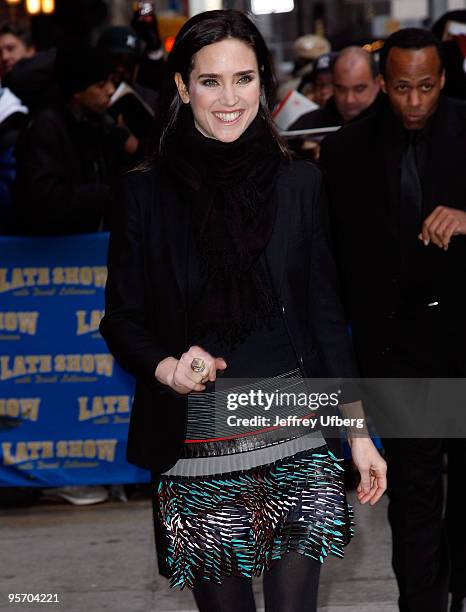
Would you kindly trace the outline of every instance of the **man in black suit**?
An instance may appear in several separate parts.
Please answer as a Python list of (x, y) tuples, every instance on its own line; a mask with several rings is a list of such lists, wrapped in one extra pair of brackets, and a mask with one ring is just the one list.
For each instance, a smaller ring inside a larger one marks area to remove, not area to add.
[[(340, 267), (348, 317), (352, 324), (354, 344), (363, 376), (392, 378), (465, 377), (466, 303), (466, 105), (442, 96), (441, 91), (445, 81), (440, 43), (426, 30), (406, 29), (391, 35), (382, 51), (380, 66), (382, 87), (388, 98), (387, 107), (327, 138), (323, 144), (321, 160), (328, 192), (337, 259)], [(400, 591), (399, 605), (402, 612), (443, 612), (447, 610), (449, 586), (455, 595), (451, 610), (460, 610), (466, 591), (465, 543), (462, 498), (466, 452), (464, 440), (404, 439), (384, 439), (388, 467), (389, 515), (393, 538), (393, 564)], [(446, 526), (443, 521), (442, 460), (445, 443), (449, 452), (449, 476)]]

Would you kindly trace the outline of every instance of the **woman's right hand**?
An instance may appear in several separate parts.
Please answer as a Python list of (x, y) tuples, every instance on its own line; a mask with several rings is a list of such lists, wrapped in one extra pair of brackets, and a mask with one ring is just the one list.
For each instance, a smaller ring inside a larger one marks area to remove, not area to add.
[[(159, 363), (155, 371), (155, 377), (161, 384), (165, 384), (175, 391), (181, 394), (187, 394), (193, 391), (202, 391), (206, 388), (205, 383), (208, 381), (213, 382), (216, 380), (217, 370), (225, 370), (227, 366), (225, 360), (221, 357), (214, 357), (198, 346), (191, 346), (188, 351), (182, 354), (179, 360), (173, 357), (166, 358)], [(191, 364), (194, 358), (202, 359), (205, 364), (205, 369), (201, 372), (192, 371)]]

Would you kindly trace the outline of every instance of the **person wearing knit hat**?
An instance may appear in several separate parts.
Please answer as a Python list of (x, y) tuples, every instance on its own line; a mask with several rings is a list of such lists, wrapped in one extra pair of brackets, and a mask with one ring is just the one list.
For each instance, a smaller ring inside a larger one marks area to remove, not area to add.
[(115, 89), (110, 79), (111, 65), (104, 51), (79, 40), (68, 40), (57, 49), (55, 64), (56, 81), (60, 92), (60, 98), (55, 105), (39, 112), (29, 124), (17, 148), (17, 207), (19, 224), (18, 231), (31, 234), (67, 234), (95, 232), (106, 228), (113, 201), (114, 185), (121, 170), (126, 169), (139, 144), (137, 139), (106, 112)]
[(88, 112), (99, 114), (105, 113), (115, 89), (110, 77), (112, 73), (112, 65), (108, 56), (105, 52), (78, 39), (69, 39), (58, 48), (55, 63), (56, 77), (59, 89), (66, 100), (72, 100), (74, 105), (78, 105)]

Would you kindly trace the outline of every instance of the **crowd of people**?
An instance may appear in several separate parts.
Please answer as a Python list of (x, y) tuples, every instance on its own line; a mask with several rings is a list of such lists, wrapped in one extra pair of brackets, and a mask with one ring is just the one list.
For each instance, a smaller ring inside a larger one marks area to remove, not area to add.
[[(117, 360), (136, 377), (137, 391), (131, 419), (128, 460), (152, 471), (157, 552), (160, 570), (176, 586), (191, 586), (200, 610), (255, 610), (249, 577), (263, 571), (267, 610), (315, 610), (320, 563), (329, 552), (340, 554), (351, 536), (350, 517), (333, 455), (323, 438), (300, 435), (295, 442), (265, 436), (220, 443), (215, 425), (199, 426), (215, 407), (215, 392), (209, 387), (218, 377), (292, 378), (322, 376), (420, 379), (464, 377), (466, 237), (466, 187), (463, 167), (466, 149), (466, 45), (451, 23), (466, 23), (466, 10), (450, 13), (429, 30), (410, 28), (391, 34), (377, 57), (356, 45), (334, 52), (318, 36), (303, 42), (308, 62), (297, 62), (293, 87), (320, 107), (295, 118), (288, 130), (341, 129), (316, 143), (312, 136), (284, 140), (273, 124), (273, 77), (261, 36), (251, 22), (235, 11), (217, 11), (194, 18), (181, 30), (166, 66), (152, 47), (127, 26), (103, 31), (97, 46), (71, 39), (54, 50), (37, 54), (27, 32), (7, 24), (0, 31), (2, 86), (0, 93), (0, 232), (15, 234), (64, 234), (111, 230), (106, 312), (100, 329)], [(393, 566), (399, 586), (399, 612), (458, 612), (464, 609), (466, 594), (465, 534), (462, 523), (466, 447), (464, 440), (420, 439), (382, 439), (388, 470), (389, 520), (393, 537)], [(349, 439), (362, 479), (356, 493), (361, 503), (378, 501), (385, 487), (385, 463), (369, 440)], [(329, 522), (325, 535), (317, 531), (316, 499), (326, 510)], [(443, 456), (448, 455), (448, 486), (444, 518)], [(117, 178), (134, 166), (141, 170), (129, 173), (116, 199)], [(162, 130), (149, 129), (160, 109)], [(132, 104), (119, 104), (118, 92), (129, 94)], [(145, 111), (148, 123), (137, 122)], [(164, 407), (155, 417), (154, 405)]]
[(108, 219), (115, 193), (115, 186), (120, 175), (143, 160), (153, 145), (154, 133), (151, 128), (165, 74), (165, 64), (156, 22), (148, 25), (136, 21), (132, 26), (112, 26), (103, 31), (95, 46), (78, 38), (65, 40), (56, 48), (37, 52), (26, 27), (22, 24), (3, 24), (0, 28), (0, 70), (2, 87), (0, 95), (0, 233), (13, 235), (82, 233), (108, 229)]
[[(0, 234), (67, 234), (108, 229), (108, 216), (119, 176), (151, 155), (155, 147), (157, 109), (167, 76), (164, 53), (156, 22), (146, 17), (132, 20), (131, 26), (112, 26), (103, 31), (95, 46), (76, 38), (66, 40), (56, 48), (37, 52), (28, 27), (23, 23), (2, 23), (0, 29)], [(287, 126), (287, 130), (305, 130), (341, 126), (377, 111), (383, 104), (384, 96), (380, 89), (376, 54), (355, 45), (333, 52), (329, 41), (319, 35), (305, 35), (296, 41), (294, 47), (296, 58), (292, 81), (285, 80), (279, 91), (283, 98), (291, 87), (317, 104), (317, 110), (303, 113)], [(444, 92), (452, 97), (466, 99), (463, 64), (465, 51), (458, 38), (451, 35), (448, 28), (451, 22), (464, 22), (464, 11), (453, 11), (442, 17), (433, 27), (435, 34), (441, 41), (447, 77)], [(295, 155), (319, 160), (321, 138), (301, 137), (288, 142)]]

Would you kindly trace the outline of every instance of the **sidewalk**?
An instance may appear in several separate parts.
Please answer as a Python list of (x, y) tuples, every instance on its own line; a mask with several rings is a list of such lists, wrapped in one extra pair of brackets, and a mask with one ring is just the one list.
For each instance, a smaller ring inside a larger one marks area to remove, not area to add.
[[(173, 591), (168, 588), (166, 580), (156, 575), (152, 527), (151, 507), (148, 499), (125, 503), (109, 502), (89, 507), (76, 507), (69, 504), (36, 504), (27, 508), (0, 509), (0, 610), (64, 610), (68, 612), (98, 612), (108, 610), (114, 612), (194, 612), (195, 608), (190, 591)], [(323, 568), (319, 601), (321, 612), (396, 612), (396, 587), (390, 564), (390, 536), (386, 518), (386, 498), (375, 508), (355, 507), (357, 535), (347, 548), (345, 560), (329, 559)], [(8, 604), (8, 593), (57, 593), (61, 603)], [(260, 578), (255, 583), (258, 605), (263, 606), (260, 595)]]

